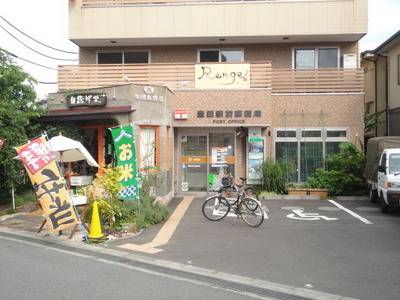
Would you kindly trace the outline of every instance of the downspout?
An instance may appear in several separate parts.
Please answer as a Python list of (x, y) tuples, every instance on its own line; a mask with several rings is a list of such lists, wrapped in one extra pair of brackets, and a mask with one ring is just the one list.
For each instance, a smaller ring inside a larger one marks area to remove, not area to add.
[(390, 132), (389, 119), (390, 118), (389, 111), (389, 104), (388, 87), (389, 83), (388, 76), (389, 75), (388, 68), (388, 61), (389, 57), (384, 55), (378, 54), (376, 55), (379, 57), (381, 57), (385, 59), (385, 105), (386, 109), (385, 113), (386, 117), (386, 135), (389, 136), (390, 136)]

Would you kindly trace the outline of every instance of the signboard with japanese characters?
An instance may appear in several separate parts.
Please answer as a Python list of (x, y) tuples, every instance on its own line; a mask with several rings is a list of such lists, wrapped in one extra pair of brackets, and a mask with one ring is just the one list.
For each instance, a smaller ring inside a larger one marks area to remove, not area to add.
[(237, 64), (195, 64), (195, 89), (246, 89), (250, 88), (250, 64), (239, 63)]
[(70, 95), (66, 97), (67, 105), (69, 107), (79, 107), (83, 106), (94, 107), (101, 107), (106, 105), (107, 103), (107, 95), (103, 93), (84, 93), (80, 94), (76, 94)]
[(22, 161), (29, 176), (46, 218), (49, 232), (53, 233), (67, 228), (76, 224), (78, 220), (72, 204), (72, 202), (63, 177), (62, 177), (57, 164), (55, 158), (48, 145), (46, 138), (42, 136), (16, 148), (19, 157)]
[(136, 150), (135, 139), (132, 126), (128, 124), (128, 126), (113, 128), (111, 130), (112, 137), (114, 142), (115, 152), (117, 159), (117, 166), (122, 168), (121, 175), (119, 179), (120, 183), (123, 185), (123, 189), (118, 194), (121, 199), (131, 199), (139, 197), (138, 191), (137, 180), (137, 159)]

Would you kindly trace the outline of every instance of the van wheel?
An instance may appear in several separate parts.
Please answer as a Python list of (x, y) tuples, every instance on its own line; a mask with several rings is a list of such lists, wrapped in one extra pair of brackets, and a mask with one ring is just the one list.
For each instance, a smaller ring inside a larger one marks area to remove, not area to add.
[(373, 190), (370, 186), (369, 191), (369, 198), (371, 203), (376, 203), (378, 199), (378, 195), (377, 190)]
[(388, 213), (389, 209), (389, 207), (386, 203), (383, 197), (383, 195), (381, 195), (380, 198), (380, 205), (382, 213)]

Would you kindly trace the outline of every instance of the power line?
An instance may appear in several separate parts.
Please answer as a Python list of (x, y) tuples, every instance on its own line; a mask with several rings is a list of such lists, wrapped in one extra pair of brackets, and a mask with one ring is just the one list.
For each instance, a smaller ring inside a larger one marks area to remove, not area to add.
[(13, 57), (24, 61), (41, 67), (53, 70), (59, 70), (56, 68), (54, 68), (42, 65), (25, 59), (18, 56), (4, 49), (2, 50), (6, 52)]
[(0, 27), (1, 28), (15, 39), (29, 49), (33, 51), (38, 54), (51, 59), (65, 61), (78, 61), (78, 59), (68, 59), (56, 58), (49, 56), (37, 51), (34, 49), (30, 47), (21, 41), (4, 28), (1, 24)]
[(72, 52), (58, 49), (47, 45), (37, 40), (26, 34), (20, 30), (4, 18), (5, 17), (0, 16), (1, 20), (2, 19), (12, 27), (24, 35), (36, 42), (42, 45), (51, 49), (65, 53), (72, 54), (78, 54), (78, 52)]

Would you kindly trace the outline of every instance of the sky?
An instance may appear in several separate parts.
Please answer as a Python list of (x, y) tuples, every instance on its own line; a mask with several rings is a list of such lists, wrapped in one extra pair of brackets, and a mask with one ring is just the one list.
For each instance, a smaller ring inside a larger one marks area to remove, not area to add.
[[(30, 0), (0, 0), (0, 47), (19, 57), (15, 62), (36, 79), (40, 82), (35, 88), (40, 99), (46, 98), (47, 94), (57, 91), (57, 84), (48, 84), (57, 82), (57, 65), (73, 65), (78, 64), (78, 55), (64, 52), (78, 52), (78, 47), (68, 40), (68, 0), (40, 0), (36, 1)], [(400, 0), (369, 0), (369, 16), (368, 33), (360, 41), (360, 51), (373, 50), (394, 34), (400, 30)], [(52, 49), (47, 46), (58, 49)]]

